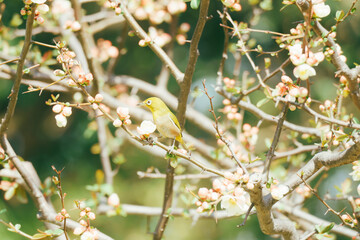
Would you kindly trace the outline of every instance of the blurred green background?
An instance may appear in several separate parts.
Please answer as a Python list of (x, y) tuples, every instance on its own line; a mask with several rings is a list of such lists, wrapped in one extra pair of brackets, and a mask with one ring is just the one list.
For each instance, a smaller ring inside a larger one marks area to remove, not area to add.
[[(44, 103), (51, 95), (45, 92), (40, 96), (36, 93), (20, 94), (17, 108), (8, 132), (9, 138), (18, 155), (33, 163), (42, 181), (49, 176), (55, 175), (50, 166), (54, 165), (59, 169), (65, 167), (63, 174), (63, 189), (67, 193), (66, 202), (67, 209), (73, 209), (74, 201), (91, 198), (90, 192), (84, 188), (95, 183), (95, 171), (101, 168), (99, 157), (90, 152), (91, 147), (97, 143), (97, 133), (87, 127), (93, 120), (85, 113), (75, 109), (66, 128), (57, 128), (52, 110)], [(161, 207), (163, 197), (163, 180), (138, 179), (136, 171), (145, 171), (149, 167), (153, 166), (164, 172), (166, 165), (164, 160), (153, 157), (125, 142), (120, 146), (126, 159), (115, 179), (114, 190), (119, 194), (122, 203), (136, 204)], [(220, 221), (200, 219), (194, 223), (191, 219), (178, 218), (170, 220), (165, 235), (165, 239), (272, 239), (260, 232), (256, 216), (252, 216), (244, 228), (235, 227), (243, 220), (239, 217)], [(216, 10), (221, 9), (221, 1), (211, 1), (210, 14), (214, 17), (207, 22), (199, 47), (200, 55), (193, 81), (193, 87), (200, 86), (202, 80), (206, 78), (210, 93), (214, 94), (211, 84), (215, 83), (216, 73), (221, 56), (223, 43), (223, 33)], [(114, 73), (129, 75), (154, 83), (161, 68), (161, 63), (149, 48), (139, 48), (137, 37), (127, 39), (128, 53), (122, 57)], [(150, 224), (150, 231), (156, 227), (157, 218), (148, 219), (142, 216), (112, 217), (98, 216), (93, 224), (100, 230), (116, 239), (151, 239), (147, 225)], [(258, 23), (253, 28), (287, 33), (293, 27), (303, 18), (294, 5), (279, 12), (282, 6), (281, 1), (274, 1), (272, 10), (262, 14)], [(1, 217), (7, 221), (21, 224), (23, 231), (32, 234), (38, 229), (44, 229), (43, 224), (36, 219), (36, 209), (31, 199), (26, 205), (13, 200), (5, 202), (1, 196), (0, 209), (8, 209)], [(353, 67), (355, 62), (359, 62), (360, 48), (356, 47), (360, 44), (360, 19), (358, 13), (339, 25), (337, 38), (348, 60), (348, 64)], [(334, 86), (337, 81), (334, 76), (334, 67), (327, 62), (323, 62), (316, 69), (318, 76), (312, 79), (312, 97), (320, 100), (333, 99), (336, 93)], [(343, 171), (330, 171), (331, 176), (323, 184), (323, 194), (328, 190), (334, 194), (333, 186), (344, 180), (351, 167), (345, 166)], [(4, 25), (8, 26), (14, 14), (18, 14), (23, 5), (22, 1), (17, 0), (5, 1), (6, 7), (2, 20)], [(331, 15), (321, 22), (328, 28), (333, 24), (336, 10), (343, 9), (347, 11), (352, 1), (326, 1), (332, 8)], [(7, 99), (12, 85), (11, 81), (0, 79), (0, 114), (4, 115), (7, 105)], [(277, 45), (271, 37), (263, 34), (250, 34), (267, 52), (278, 49)], [(175, 47), (175, 61), (182, 71), (186, 67), (188, 45)], [(248, 21), (251, 16), (251, 10), (246, 1), (241, 1), (244, 10), (238, 13), (233, 13), (233, 17), (239, 21)], [(312, 199), (305, 204), (311, 212), (323, 217), (325, 209), (316, 199)], [(180, 16), (180, 22), (189, 22), (194, 30), (198, 11), (190, 9)], [(115, 27), (95, 36), (114, 41), (122, 33)], [(307, 118), (301, 111), (290, 112), (287, 120), (300, 124)], [(0, 225), (0, 239), (24, 239), (18, 235), (8, 232), (5, 226)], [(196, 100), (195, 106), (200, 111), (207, 113), (208, 99), (203, 95)], [(34, 35), (35, 40), (51, 43), (54, 36), (47, 34)], [(231, 77), (234, 60), (231, 56), (226, 64), (225, 75)], [(279, 111), (270, 103), (262, 107), (269, 113), (275, 114)], [(269, 135), (274, 129), (264, 122), (265, 131), (260, 130), (260, 135)], [(172, 77), (169, 88), (176, 96), (179, 90)], [(282, 53), (278, 60), (273, 60), (273, 69), (287, 57), (286, 53)], [(250, 114), (245, 114), (245, 121), (255, 125), (258, 121)], [(248, 61), (244, 59), (242, 63), (242, 71), (247, 70), (251, 71)], [(263, 66), (263, 57), (252, 55), (259, 66)], [(258, 146), (261, 152), (265, 150), (263, 138), (259, 138)], [(254, 103), (263, 97), (262, 92), (251, 97)], [(56, 207), (60, 209), (58, 196), (52, 196)], [(77, 220), (78, 212), (69, 210), (72, 218)], [(340, 209), (344, 204), (332, 202), (334, 208)], [(202, 181), (197, 186), (210, 186), (210, 182)], [(94, 7), (92, 3), (84, 6), (90, 12)], [(216, 104), (220, 105), (222, 97), (215, 96)], [(271, 82), (274, 86), (279, 79), (274, 78)], [(291, 67), (287, 67), (288, 74), (292, 75)], [(349, 101), (350, 111), (356, 112)], [(20, 39), (14, 39), (10, 44), (15, 44)], [(195, 128), (190, 130), (201, 136)], [(334, 220), (329, 214), (326, 218)], [(21, 93), (28, 88), (23, 87)]]

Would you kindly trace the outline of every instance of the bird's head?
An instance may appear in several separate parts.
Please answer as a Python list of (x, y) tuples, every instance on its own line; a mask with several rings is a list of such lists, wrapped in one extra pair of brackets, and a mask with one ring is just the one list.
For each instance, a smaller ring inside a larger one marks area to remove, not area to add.
[(167, 109), (167, 107), (163, 101), (159, 98), (155, 97), (151, 97), (138, 104), (140, 106), (144, 106), (150, 109), (152, 112)]

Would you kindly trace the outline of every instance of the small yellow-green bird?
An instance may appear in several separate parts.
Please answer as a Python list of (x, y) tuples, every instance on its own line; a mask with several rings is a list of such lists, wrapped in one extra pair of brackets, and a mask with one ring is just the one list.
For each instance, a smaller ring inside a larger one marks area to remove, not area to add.
[(152, 113), (154, 122), (158, 130), (162, 136), (176, 140), (180, 143), (188, 150), (187, 146), (185, 144), (182, 138), (182, 133), (180, 125), (176, 116), (172, 113), (164, 102), (160, 98), (154, 97), (150, 97), (138, 105), (145, 106), (150, 109)]

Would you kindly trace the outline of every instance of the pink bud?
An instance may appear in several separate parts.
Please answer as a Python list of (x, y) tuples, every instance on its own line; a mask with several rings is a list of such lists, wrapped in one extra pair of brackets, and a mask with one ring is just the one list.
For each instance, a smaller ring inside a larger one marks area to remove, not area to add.
[(111, 207), (112, 206), (116, 207), (120, 205), (120, 201), (119, 197), (116, 193), (112, 193), (108, 198), (108, 203)]
[(79, 215), (81, 216), (79, 217), (83, 217), (87, 214), (86, 213), (85, 211), (81, 211)]
[(116, 127), (121, 127), (122, 125), (122, 121), (121, 120), (117, 118), (117, 119), (114, 120), (113, 125)]
[(117, 113), (120, 119), (123, 120), (130, 117), (129, 114), (129, 109), (124, 107), (118, 107), (117, 109)]
[(42, 17), (37, 17), (37, 19), (36, 19), (39, 24), (43, 24), (44, 22), (44, 18)]
[(95, 213), (91, 212), (88, 212), (87, 215), (88, 216), (90, 220), (95, 220), (96, 216), (95, 217)]
[(125, 124), (123, 125), (128, 125), (132, 123), (130, 119), (125, 119), (123, 123)]
[(210, 191), (206, 188), (200, 188), (198, 191), (198, 196), (202, 199), (206, 199), (207, 196), (209, 192)]
[(213, 184), (213, 189), (216, 191), (220, 191), (222, 184), (219, 179), (216, 179), (214, 180), (212, 186)]
[(96, 94), (95, 99), (96, 102), (102, 102), (103, 98), (104, 97), (100, 94)]

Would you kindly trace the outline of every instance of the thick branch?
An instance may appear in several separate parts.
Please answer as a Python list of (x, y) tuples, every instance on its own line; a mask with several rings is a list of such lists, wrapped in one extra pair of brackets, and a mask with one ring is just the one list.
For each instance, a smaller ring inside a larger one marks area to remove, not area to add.
[(19, 61), (18, 62), (14, 84), (11, 91), (9, 104), (8, 105), (7, 110), (4, 117), (1, 122), (0, 133), (0, 138), (4, 135), (8, 128), (8, 126), (12, 117), (14, 113), (17, 102), (21, 81), (22, 80), (24, 63), (31, 44), (31, 39), (34, 19), (35, 15), (36, 5), (34, 3), (31, 9), (31, 13), (28, 17), (26, 23), (26, 30), (24, 44), (21, 52)]

